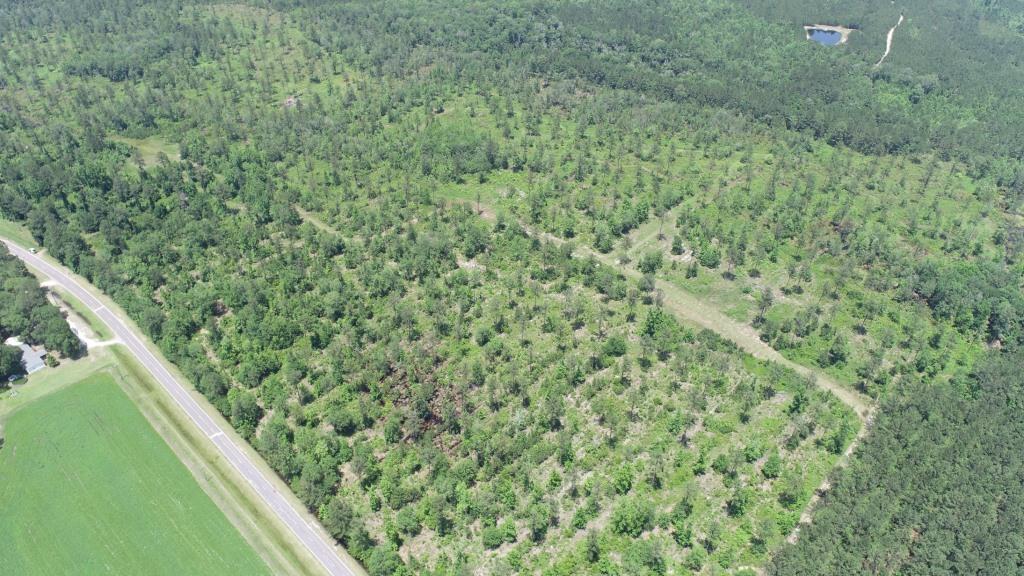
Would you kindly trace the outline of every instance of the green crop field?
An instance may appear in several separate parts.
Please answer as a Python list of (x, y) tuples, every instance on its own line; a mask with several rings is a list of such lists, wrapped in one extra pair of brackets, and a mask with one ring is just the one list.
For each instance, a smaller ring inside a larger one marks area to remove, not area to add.
[(5, 442), (0, 454), (0, 564), (6, 574), (217, 574), (269, 574), (267, 568), (108, 374), (101, 373), (31, 402), (12, 414), (5, 424)]

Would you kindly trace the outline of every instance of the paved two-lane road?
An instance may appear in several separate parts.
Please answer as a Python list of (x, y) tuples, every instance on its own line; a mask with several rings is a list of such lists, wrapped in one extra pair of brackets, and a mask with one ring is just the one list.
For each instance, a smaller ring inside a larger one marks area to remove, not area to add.
[(296, 509), (267, 479), (246, 453), (242, 451), (189, 393), (186, 387), (173, 376), (162, 359), (158, 358), (146, 347), (138, 334), (122, 319), (66, 272), (27, 250), (5, 239), (1, 239), (11, 253), (51, 279), (82, 302), (106, 324), (136, 358), (152, 375), (218, 450), (248, 482), (268, 507), (292, 532), (332, 576), (356, 576), (364, 573), (352, 560), (342, 557), (321, 534), (317, 526), (307, 523), (302, 512)]

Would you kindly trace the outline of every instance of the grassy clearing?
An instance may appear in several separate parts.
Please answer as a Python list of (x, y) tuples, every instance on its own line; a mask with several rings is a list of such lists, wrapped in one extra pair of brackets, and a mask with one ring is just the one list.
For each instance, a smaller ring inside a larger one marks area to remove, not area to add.
[(113, 135), (108, 138), (116, 142), (120, 142), (126, 144), (135, 148), (141, 156), (144, 165), (147, 167), (155, 165), (159, 162), (160, 154), (165, 154), (169, 160), (176, 161), (180, 161), (180, 148), (178, 144), (170, 142), (159, 136), (152, 136), (142, 139), (138, 139), (117, 135)]
[(58, 389), (41, 395), (9, 416), (6, 428), (6, 444), (0, 454), (0, 470), (6, 481), (0, 489), (0, 506), (5, 512), (0, 518), (0, 556), (7, 572), (27, 575), (64, 573), (207, 574), (270, 574), (266, 566), (199, 487), (186, 469), (119, 387), (110, 372), (100, 372), (71, 385), (72, 377), (55, 378), (49, 383)]
[(4, 237), (14, 241), (24, 246), (32, 248), (38, 248), (38, 243), (36, 242), (27, 228), (20, 224), (15, 223), (0, 217), (0, 237)]

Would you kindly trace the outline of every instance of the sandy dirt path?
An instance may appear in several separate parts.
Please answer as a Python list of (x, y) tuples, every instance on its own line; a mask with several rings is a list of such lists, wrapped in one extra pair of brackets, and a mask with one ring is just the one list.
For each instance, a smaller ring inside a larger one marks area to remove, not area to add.
[[(756, 330), (751, 326), (732, 319), (714, 305), (700, 299), (689, 292), (665, 280), (657, 279), (654, 287), (662, 293), (664, 307), (682, 320), (708, 329), (733, 342), (739, 347), (757, 358), (774, 362), (790, 368), (809, 379), (816, 385), (830, 392), (855, 412), (862, 422), (867, 420), (871, 413), (873, 404), (869, 398), (844, 386), (822, 370), (805, 366), (788, 359), (761, 339)], [(599, 262), (615, 269), (632, 279), (639, 279), (643, 274), (636, 269), (616, 260), (613, 255), (600, 253), (586, 246), (576, 245), (574, 253), (577, 257), (592, 257)], [(546, 232), (536, 230), (522, 222), (518, 222), (525, 232), (530, 236), (560, 245), (566, 244), (566, 240)], [(482, 218), (493, 221), (495, 211), (491, 209), (477, 212)]]
[[(857, 415), (861, 424), (857, 433), (837, 462), (831, 473), (824, 478), (801, 513), (798, 523), (787, 536), (786, 541), (791, 544), (797, 542), (802, 528), (811, 523), (814, 509), (822, 497), (831, 487), (831, 481), (835, 473), (848, 465), (854, 452), (869, 432), (874, 415), (875, 405), (871, 399), (843, 385), (823, 371), (793, 362), (763, 341), (752, 326), (737, 321), (727, 316), (714, 305), (702, 300), (681, 288), (664, 280), (656, 279), (655, 288), (661, 292), (663, 306), (681, 320), (706, 328), (733, 342), (740, 348), (757, 358), (774, 362), (790, 368), (809, 379), (816, 385), (832, 394), (845, 404)], [(638, 279), (643, 275), (634, 268), (617, 261), (611, 254), (602, 254), (586, 246), (576, 245), (574, 252), (575, 257), (592, 257), (599, 262), (617, 269), (629, 278)], [(518, 222), (529, 236), (562, 245), (568, 241), (548, 233), (536, 230), (522, 222)], [(494, 221), (495, 210), (490, 209), (477, 211), (483, 219)]]
[(880, 59), (875, 65), (876, 68), (881, 65), (890, 53), (895, 30), (904, 20), (904, 16), (901, 14), (898, 21), (896, 25), (889, 30), (887, 34), (886, 44), (886, 48), (885, 52)]

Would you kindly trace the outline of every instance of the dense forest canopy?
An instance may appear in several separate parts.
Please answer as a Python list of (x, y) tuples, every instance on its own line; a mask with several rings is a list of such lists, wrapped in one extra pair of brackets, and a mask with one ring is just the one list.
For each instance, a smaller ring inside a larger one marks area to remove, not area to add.
[[(878, 425), (838, 483), (849, 491), (825, 500), (820, 515), (840, 517), (912, 456), (913, 429), (889, 425), (914, 397), (933, 395), (938, 421), (958, 419), (956, 398), (975, 398), (1000, 354), (1014, 354), (1024, 339), (1022, 111), (1022, 9), (1012, 2), (678, 2), (207, 2), (11, 2), (0, 7), (0, 215), (25, 225), (50, 253), (109, 293), (253, 444), (326, 526), (373, 573), (541, 572), (550, 574), (712, 572), (766, 564), (860, 426), (852, 411), (796, 373), (753, 359), (719, 336), (681, 322), (671, 312), (672, 289), (695, 295), (790, 358), (883, 403)], [(822, 521), (775, 565), (779, 573), (798, 573), (838, 525)], [(856, 26), (848, 44), (825, 48), (803, 38), (807, 22)], [(876, 68), (886, 32), (903, 15), (892, 56)], [(868, 554), (874, 541), (861, 539), (832, 568)], [(891, 526), (897, 514), (869, 519)]]
[(860, 456), (839, 480), (796, 547), (786, 547), (771, 567), (770, 574), (825, 574), (932, 573), (1015, 574), (1021, 570), (1024, 548), (1020, 535), (1024, 529), (1024, 489), (1019, 482), (1024, 470), (1020, 447), (1024, 434), (1020, 410), (1024, 385), (1019, 368), (1024, 359), (1018, 354), (988, 361), (964, 384), (970, 391), (967, 397), (946, 387), (912, 387), (882, 408), (875, 432), (860, 449)]

